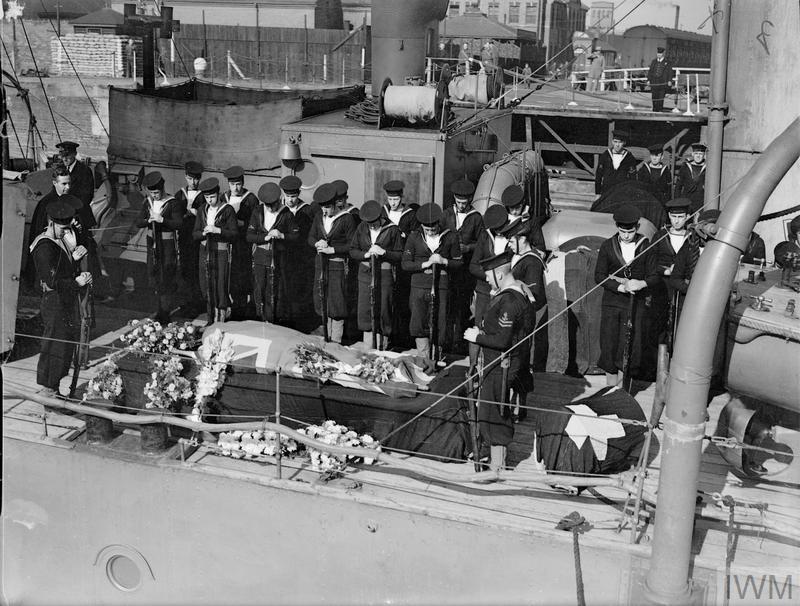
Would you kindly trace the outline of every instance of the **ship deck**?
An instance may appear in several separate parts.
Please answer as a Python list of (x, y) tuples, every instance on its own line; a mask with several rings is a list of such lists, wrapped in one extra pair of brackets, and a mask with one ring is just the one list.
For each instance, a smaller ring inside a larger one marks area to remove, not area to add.
[[(503, 482), (487, 483), (465, 482), (451, 483), (384, 466), (353, 466), (341, 479), (325, 482), (300, 459), (283, 459), (281, 480), (276, 480), (276, 466), (267, 461), (238, 460), (216, 455), (211, 448), (201, 446), (183, 462), (176, 446), (164, 455), (162, 465), (191, 466), (192, 470), (263, 484), (297, 485), (300, 491), (319, 490), (334, 496), (466, 523), (500, 528), (529, 535), (569, 537), (555, 527), (562, 518), (575, 510), (593, 526), (581, 539), (582, 544), (629, 551), (633, 555), (648, 556), (656, 510), (650, 501), (657, 492), (661, 459), (661, 429), (655, 429), (644, 488), (645, 502), (635, 544), (629, 524), (619, 532), (627, 495), (622, 489), (604, 487), (588, 489), (576, 497), (559, 488)], [(724, 570), (728, 548), (728, 507), (721, 504), (722, 495), (735, 498), (733, 541), (730, 552), (732, 571), (783, 571), (800, 565), (800, 542), (798, 532), (800, 487), (740, 476), (724, 460), (715, 444), (704, 441), (699, 487), (704, 502), (698, 504), (693, 542), (694, 567)], [(57, 443), (84, 442), (85, 424), (81, 417), (48, 412), (43, 424), (44, 409), (39, 403), (4, 395), (4, 438)], [(529, 405), (545, 405), (586, 396), (602, 388), (603, 377), (588, 376), (582, 379), (556, 374), (538, 373)], [(534, 467), (532, 430), (529, 420), (519, 424), (509, 451), (509, 463), (520, 474)], [(33, 385), (38, 354), (3, 365), (4, 383)], [(139, 452), (137, 429), (128, 427), (111, 444), (92, 450), (129, 458)], [(439, 471), (468, 473), (472, 468), (472, 463), (431, 461), (409, 454), (401, 455)], [(654, 384), (637, 383), (635, 397), (649, 419), (654, 395)], [(728, 395), (719, 395), (710, 402), (707, 435), (713, 435)], [(100, 336), (92, 342), (95, 357), (121, 334), (122, 329)], [(94, 360), (90, 369), (81, 374), (81, 382), (87, 381), (100, 360)], [(304, 480), (294, 484), (285, 480)]]

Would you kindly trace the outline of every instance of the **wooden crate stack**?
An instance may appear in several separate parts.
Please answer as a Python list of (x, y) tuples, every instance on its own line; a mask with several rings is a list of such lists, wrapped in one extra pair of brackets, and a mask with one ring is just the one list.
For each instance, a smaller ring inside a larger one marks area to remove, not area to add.
[(74, 75), (75, 71), (81, 76), (96, 77), (123, 77), (124, 44), (128, 37), (113, 35), (87, 34), (68, 34), (62, 36), (60, 43), (57, 37), (51, 38), (51, 74), (56, 75)]

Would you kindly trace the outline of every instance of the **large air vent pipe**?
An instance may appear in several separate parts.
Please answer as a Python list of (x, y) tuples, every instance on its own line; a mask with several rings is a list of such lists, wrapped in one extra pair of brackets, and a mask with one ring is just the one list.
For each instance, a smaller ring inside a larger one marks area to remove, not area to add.
[(433, 53), (438, 46), (438, 23), (446, 14), (449, 0), (372, 0), (372, 76), (373, 92), (376, 94), (383, 81), (388, 77), (396, 85), (404, 85), (406, 76), (423, 77), (425, 69), (425, 58), (428, 53)]
[(697, 490), (705, 426), (706, 406), (712, 371), (712, 363), (717, 335), (742, 253), (747, 248), (750, 234), (761, 214), (768, 199), (782, 179), (800, 157), (800, 118), (796, 118), (768, 147), (744, 177), (726, 204), (692, 278), (681, 314), (670, 372), (662, 445), (662, 458), (658, 492), (658, 517), (656, 522), (650, 566), (645, 585), (648, 598), (656, 604), (685, 604), (692, 601), (692, 588), (688, 581), (691, 557)]
[(728, 107), (726, 94), (729, 44), (731, 0), (716, 0), (712, 20), (715, 33), (712, 39), (711, 77), (708, 110), (708, 151), (704, 207), (716, 209), (720, 207), (720, 199), (722, 167), (724, 122)]

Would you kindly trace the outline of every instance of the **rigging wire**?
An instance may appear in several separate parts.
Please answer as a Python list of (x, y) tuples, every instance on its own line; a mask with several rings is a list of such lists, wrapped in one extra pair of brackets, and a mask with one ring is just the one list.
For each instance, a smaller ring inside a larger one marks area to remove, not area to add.
[[(16, 76), (3, 69), (3, 74), (11, 83), (13, 87), (17, 90), (17, 94), (22, 100), (25, 105), (29, 115), (29, 132), (25, 148), (23, 148), (20, 140), (15, 128), (14, 129), (17, 141), (24, 158), (27, 163), (28, 144), (31, 137), (30, 131), (34, 130), (39, 137), (42, 148), (46, 148), (44, 141), (38, 127), (37, 120), (31, 106), (29, 96), (29, 90), (23, 87)], [(10, 64), (12, 63), (10, 55), (4, 41), (0, 40)], [(31, 153), (35, 156), (35, 148)], [(13, 128), (13, 119), (11, 121)]]
[[(97, 109), (84, 84), (82, 79), (75, 66), (55, 26), (51, 18), (48, 16), (48, 20), (52, 29), (56, 36), (70, 64), (74, 73), (78, 80), (85, 95), (91, 106), (93, 111), (105, 133), (106, 137), (110, 136), (106, 127)], [(44, 0), (40, 0), (43, 10), (46, 14), (47, 11)]]
[(60, 143), (62, 141), (59, 129), (58, 128), (50, 101), (37, 64), (35, 53), (30, 42), (24, 20), (21, 16), (18, 20), (22, 27), (23, 32), (25, 36), (26, 42), (30, 51), (37, 77), (41, 86), (45, 100), (53, 122), (57, 138)]

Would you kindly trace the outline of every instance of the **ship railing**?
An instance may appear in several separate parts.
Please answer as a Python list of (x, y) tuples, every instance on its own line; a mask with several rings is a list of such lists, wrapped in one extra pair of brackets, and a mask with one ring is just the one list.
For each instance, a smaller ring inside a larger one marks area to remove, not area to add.
[[(121, 425), (137, 426), (160, 424), (187, 429), (197, 435), (235, 431), (270, 431), (285, 436), (313, 449), (333, 455), (372, 460), (376, 471), (405, 470), (434, 480), (458, 484), (470, 483), (505, 482), (516, 485), (531, 485), (616, 488), (629, 493), (637, 493), (636, 473), (630, 471), (604, 476), (582, 476), (551, 473), (546, 470), (528, 470), (521, 472), (502, 468), (479, 472), (466, 470), (445, 470), (379, 449), (337, 446), (314, 439), (281, 423), (265, 421), (226, 423), (208, 423), (190, 420), (183, 417), (159, 412), (131, 414), (114, 411), (111, 403), (105, 400), (91, 400), (80, 402), (48, 397), (32, 392), (26, 387), (11, 381), (6, 381), (4, 387), (4, 398), (23, 398), (53, 409), (67, 410), (73, 413), (104, 418)], [(198, 445), (197, 440), (184, 440), (181, 445)], [(42, 417), (46, 433), (47, 412)]]
[[(615, 68), (605, 69), (599, 81), (601, 91), (606, 89), (609, 83), (621, 83), (623, 90), (632, 90), (637, 87), (636, 83), (644, 84), (648, 81), (647, 74), (649, 67), (639, 68)], [(684, 77), (688, 75), (694, 76), (694, 85), (699, 85), (701, 81), (700, 75), (710, 76), (710, 68), (678, 67), (674, 67), (674, 76), (672, 80), (672, 87), (676, 90), (680, 90)], [(588, 75), (588, 70), (579, 70), (571, 72), (570, 78), (573, 86), (585, 82)], [(707, 86), (707, 77), (702, 79), (703, 84)]]

